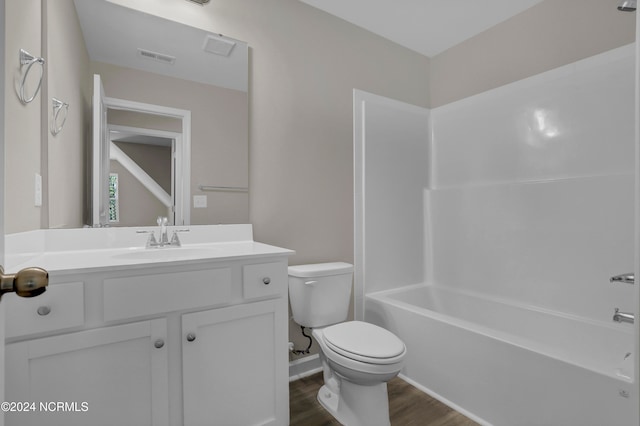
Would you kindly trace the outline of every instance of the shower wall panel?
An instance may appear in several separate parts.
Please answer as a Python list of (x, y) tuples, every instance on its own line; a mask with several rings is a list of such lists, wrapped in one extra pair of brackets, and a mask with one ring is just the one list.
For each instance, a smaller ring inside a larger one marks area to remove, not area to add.
[(632, 286), (610, 286), (608, 276), (633, 270), (634, 148), (634, 47), (626, 46), (621, 48), (471, 97), (432, 110), (432, 171), (427, 226), (432, 250), (432, 281), (438, 284), (509, 299), (521, 303), (608, 321), (614, 307), (631, 310)]

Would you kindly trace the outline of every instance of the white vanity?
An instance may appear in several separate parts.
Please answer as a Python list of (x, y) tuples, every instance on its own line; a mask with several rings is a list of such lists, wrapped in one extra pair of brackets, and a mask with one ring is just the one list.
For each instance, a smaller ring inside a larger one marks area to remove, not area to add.
[[(191, 226), (189, 233), (179, 234), (183, 244), (180, 248), (144, 249), (146, 236), (137, 234), (135, 229), (44, 230), (6, 238), (15, 252), (24, 252), (9, 268), (16, 271), (24, 264), (41, 266), (50, 272), (49, 288), (41, 296), (28, 299), (6, 295), (6, 401), (35, 403), (32, 412), (7, 413), (7, 425), (288, 425), (288, 348), (287, 259), (292, 251), (254, 242), (250, 225), (218, 225), (214, 226)], [(25, 248), (35, 246), (42, 248), (29, 254)]]

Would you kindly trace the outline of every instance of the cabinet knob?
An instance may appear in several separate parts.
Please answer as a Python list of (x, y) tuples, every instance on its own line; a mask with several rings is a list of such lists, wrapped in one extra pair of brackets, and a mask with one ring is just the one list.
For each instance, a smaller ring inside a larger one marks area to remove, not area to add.
[(159, 339), (154, 342), (154, 347), (159, 349), (163, 347), (165, 343), (163, 339)]
[(264, 277), (263, 280), (262, 280), (265, 285), (271, 284), (270, 283), (271, 281), (269, 277)]
[(51, 312), (51, 308), (48, 306), (45, 305), (43, 306), (38, 307), (37, 311), (38, 315), (42, 316), (46, 316), (47, 315)]
[(193, 333), (188, 333), (186, 339), (188, 340), (186, 341), (192, 342), (196, 339), (196, 335)]

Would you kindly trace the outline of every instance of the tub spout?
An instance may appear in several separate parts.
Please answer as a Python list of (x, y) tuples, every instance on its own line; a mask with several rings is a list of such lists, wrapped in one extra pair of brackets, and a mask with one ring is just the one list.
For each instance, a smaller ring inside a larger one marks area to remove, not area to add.
[(613, 321), (618, 322), (625, 322), (633, 324), (634, 322), (634, 314), (630, 313), (622, 312), (621, 313), (617, 307), (615, 310), (615, 312), (613, 317)]

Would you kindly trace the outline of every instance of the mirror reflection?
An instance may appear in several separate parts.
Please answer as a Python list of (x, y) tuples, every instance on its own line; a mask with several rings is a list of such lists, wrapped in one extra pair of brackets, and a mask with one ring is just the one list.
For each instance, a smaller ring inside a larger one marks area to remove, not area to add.
[[(123, 191), (131, 193), (122, 185), (141, 184), (138, 201), (142, 201), (145, 195), (152, 195), (152, 201), (159, 201), (167, 212), (153, 217), (166, 217), (169, 224), (190, 224), (190, 207), (189, 203), (191, 167), (191, 111), (107, 97), (106, 98), (100, 74), (94, 74), (92, 134), (92, 172), (91, 223), (93, 227), (114, 226), (125, 226), (133, 221), (129, 213), (137, 212), (137, 217), (147, 218), (157, 209), (145, 209), (153, 203), (136, 203), (128, 208), (116, 218), (116, 205), (120, 206), (119, 194)], [(162, 136), (171, 140), (171, 158), (166, 173), (170, 175), (169, 192), (162, 187), (156, 178), (111, 140), (112, 128), (124, 117), (139, 123), (137, 130), (129, 126), (124, 130), (144, 135)], [(114, 160), (128, 171), (131, 179), (120, 181), (115, 187), (117, 179), (111, 174), (112, 168), (110, 160)], [(173, 127), (175, 131), (167, 133), (161, 129)], [(137, 199), (129, 197), (132, 202)], [(148, 223), (148, 219), (140, 223)]]
[[(114, 226), (135, 226), (149, 221), (149, 217), (162, 216), (169, 218), (169, 224), (173, 224), (175, 210), (173, 206), (176, 198), (174, 179), (176, 171), (174, 166), (173, 155), (181, 137), (180, 128), (175, 131), (158, 130), (154, 127), (135, 127), (117, 124), (122, 121), (114, 118), (115, 113), (123, 111), (112, 110), (108, 117), (108, 138), (110, 149), (108, 188), (108, 222)], [(177, 120), (167, 118), (166, 121), (172, 122)], [(176, 122), (173, 127), (180, 126)]]
[[(115, 155), (106, 150), (100, 157), (108, 168), (99, 185), (102, 192), (108, 194), (113, 185), (112, 172), (118, 175), (117, 220), (95, 225), (124, 226), (155, 225), (157, 215), (176, 217), (176, 224), (248, 223), (248, 45), (241, 41), (153, 16), (103, 0), (61, 0), (46, 2), (28, 0), (24, 2), (7, 2), (6, 52), (23, 48), (46, 60), (43, 86), (37, 100), (26, 106), (20, 105), (17, 95), (7, 89), (6, 115), (16, 112), (17, 121), (6, 125), (8, 176), (17, 176), (8, 180), (5, 197), (12, 208), (6, 210), (5, 231), (11, 233), (40, 228), (70, 228), (94, 225), (93, 191), (91, 182), (94, 171), (92, 146), (95, 130), (93, 123), (93, 74), (101, 76), (106, 99), (114, 99), (189, 112), (190, 151), (184, 170), (176, 166), (172, 156), (178, 139), (184, 140), (184, 128), (178, 123), (161, 122), (168, 117), (130, 113), (128, 109), (108, 108), (103, 112), (110, 118), (102, 134), (109, 147), (116, 146)], [(134, 173), (113, 156), (130, 160), (170, 198), (169, 206)], [(64, 126), (55, 134), (49, 130), (57, 127), (52, 98), (68, 105)], [(42, 21), (41, 34), (32, 34), (35, 29), (21, 30), (18, 23)], [(39, 175), (42, 181), (42, 199), (40, 207), (29, 194), (33, 193)], [(176, 192), (176, 184), (181, 179), (188, 182), (182, 202)], [(19, 77), (18, 64), (7, 72), (7, 80)], [(28, 143), (24, 142), (24, 123), (29, 123)], [(14, 145), (12, 134), (21, 134), (22, 143)], [(7, 53), (7, 68), (12, 67), (11, 54)], [(17, 23), (12, 31), (11, 22)]]

